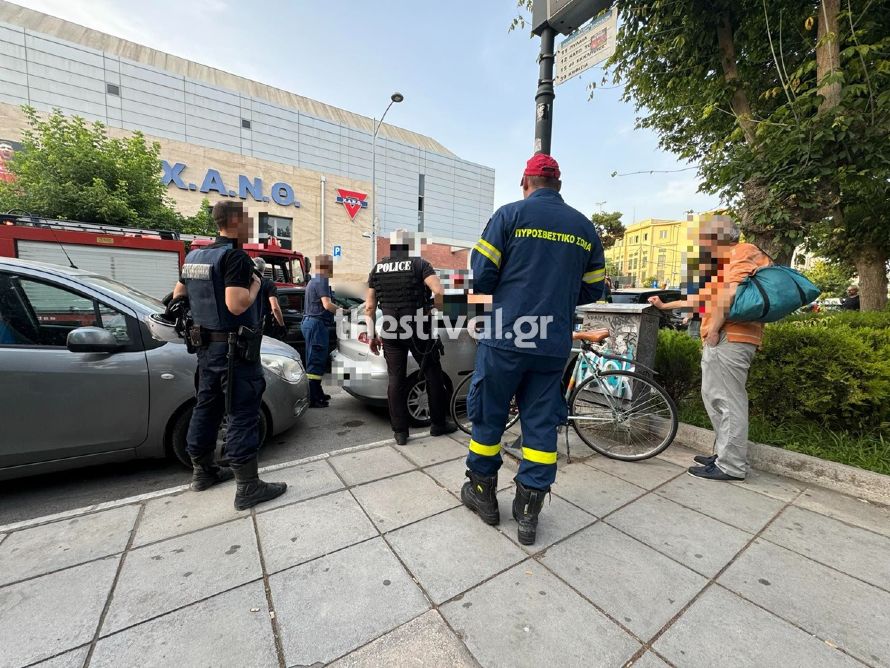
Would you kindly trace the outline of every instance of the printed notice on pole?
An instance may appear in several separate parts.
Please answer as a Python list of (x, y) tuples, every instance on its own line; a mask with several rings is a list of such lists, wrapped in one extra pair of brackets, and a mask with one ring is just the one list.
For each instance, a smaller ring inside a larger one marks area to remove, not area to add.
[(569, 36), (560, 43), (556, 51), (556, 71), (554, 83), (558, 85), (578, 75), (611, 57), (615, 53), (617, 26), (617, 7), (613, 5), (609, 11), (597, 17), (590, 23)]

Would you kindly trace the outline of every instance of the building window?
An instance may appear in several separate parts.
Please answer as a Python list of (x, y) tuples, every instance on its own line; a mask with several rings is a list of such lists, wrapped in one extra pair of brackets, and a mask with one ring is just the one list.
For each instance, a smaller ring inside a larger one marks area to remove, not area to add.
[(258, 236), (260, 243), (268, 244), (273, 237), (281, 247), (287, 249), (292, 249), (292, 218), (273, 216), (266, 213), (260, 213), (259, 218), (259, 232)]
[(668, 236), (668, 231), (666, 230), (661, 230), (659, 236), (660, 239), (666, 239)]
[(424, 232), (424, 208), (425, 186), (425, 174), (419, 174), (418, 183), (418, 232)]
[(639, 243), (639, 235), (635, 235), (633, 244), (634, 243)]
[(643, 235), (643, 240), (644, 242), (648, 240), (648, 233), (647, 233)]
[(120, 88), (118, 85), (110, 83), (106, 83), (106, 90), (107, 94), (116, 96), (120, 96)]
[(242, 118), (241, 121), (241, 127), (244, 129), (251, 129), (251, 121), (247, 119)]

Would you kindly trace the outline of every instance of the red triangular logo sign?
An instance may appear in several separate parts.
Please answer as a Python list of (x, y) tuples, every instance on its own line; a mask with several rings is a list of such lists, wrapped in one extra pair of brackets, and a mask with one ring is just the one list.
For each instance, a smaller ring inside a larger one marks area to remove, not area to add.
[(359, 211), (367, 206), (366, 198), (368, 194), (342, 189), (337, 189), (338, 195), (336, 201), (343, 204), (351, 219), (354, 220)]

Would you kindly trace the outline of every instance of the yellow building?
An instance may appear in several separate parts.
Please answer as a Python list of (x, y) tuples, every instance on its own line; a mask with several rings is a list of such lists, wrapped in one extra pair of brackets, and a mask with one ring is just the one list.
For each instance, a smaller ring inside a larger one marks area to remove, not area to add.
[(614, 271), (613, 284), (617, 281), (619, 287), (650, 287), (653, 279), (661, 286), (680, 288), (685, 280), (685, 270), (688, 257), (697, 255), (697, 237), (701, 223), (725, 216), (722, 211), (716, 210), (697, 214), (689, 213), (685, 220), (672, 220), (648, 218), (628, 226), (623, 238), (618, 240), (612, 248), (606, 250), (607, 272)]

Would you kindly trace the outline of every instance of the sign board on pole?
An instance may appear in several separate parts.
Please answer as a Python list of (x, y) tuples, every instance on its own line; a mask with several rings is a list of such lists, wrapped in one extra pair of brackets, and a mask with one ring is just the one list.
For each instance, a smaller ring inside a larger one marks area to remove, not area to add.
[(532, 10), (532, 20), (531, 27), (534, 34), (540, 35), (545, 28), (549, 27), (564, 35), (568, 35), (612, 4), (614, 0), (534, 0)]
[(333, 252), (332, 254), (333, 258), (337, 259), (342, 257), (342, 246), (340, 245), (334, 245), (333, 248)]
[(617, 8), (613, 6), (609, 12), (598, 17), (588, 24), (562, 41), (556, 51), (556, 71), (554, 82), (557, 86), (613, 56), (616, 46), (617, 20)]

